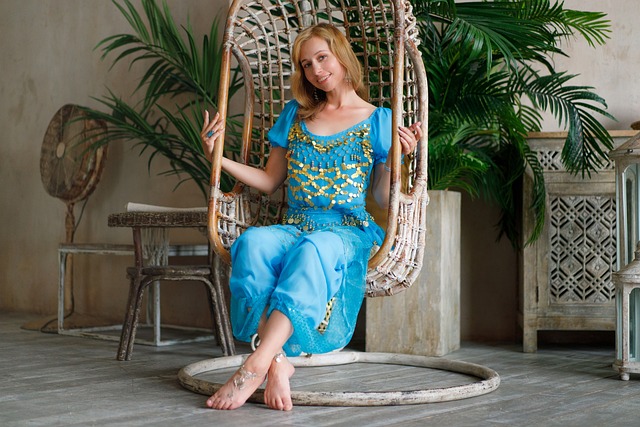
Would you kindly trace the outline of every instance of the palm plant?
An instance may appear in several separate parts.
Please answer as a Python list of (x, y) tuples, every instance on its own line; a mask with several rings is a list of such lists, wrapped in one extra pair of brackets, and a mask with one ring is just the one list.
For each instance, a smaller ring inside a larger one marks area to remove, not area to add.
[(520, 179), (528, 167), (531, 171), (534, 183), (534, 196), (531, 207), (536, 214), (536, 226), (532, 235), (526, 237), (528, 243), (538, 238), (544, 224), (545, 204), (545, 190), (541, 167), (536, 156), (527, 143), (527, 132), (541, 131), (542, 111), (550, 112), (568, 132), (561, 158), (568, 171), (587, 175), (602, 165), (606, 158), (606, 152), (612, 148), (612, 139), (594, 115), (609, 117), (604, 100), (593, 92), (591, 87), (571, 85), (571, 80), (576, 76), (555, 70), (549, 55), (565, 55), (560, 44), (571, 37), (581, 36), (592, 46), (604, 44), (610, 30), (605, 14), (565, 9), (562, 3), (545, 0), (500, 0), (457, 3), (453, 0), (412, 0), (419, 27), (421, 46), (429, 80), (429, 179), (431, 189), (460, 188), (473, 196), (480, 196), (498, 205), (502, 212), (499, 224), (500, 235), (506, 235), (515, 246), (521, 241), (517, 229), (517, 195), (521, 192)]
[[(140, 154), (150, 151), (148, 166), (159, 155), (169, 160), (170, 169), (161, 173), (168, 175), (178, 175), (181, 179), (177, 185), (192, 179), (206, 198), (210, 173), (210, 164), (204, 155), (199, 136), (205, 108), (215, 107), (220, 76), (222, 43), (218, 40), (218, 21), (213, 21), (208, 35), (204, 36), (201, 44), (197, 45), (190, 23), (182, 27), (182, 35), (165, 2), (161, 8), (154, 0), (141, 0), (146, 22), (129, 0), (124, 0), (122, 5), (112, 0), (131, 26), (134, 34), (120, 34), (107, 37), (95, 47), (101, 49), (103, 59), (119, 50), (112, 66), (124, 59), (130, 59), (130, 66), (140, 61), (144, 62), (146, 70), (135, 90), (145, 92), (138, 103), (130, 104), (109, 90), (109, 94), (101, 98), (96, 98), (109, 112), (84, 107), (84, 112), (91, 118), (104, 121), (109, 125), (107, 130), (96, 137), (96, 145), (102, 145), (117, 141), (128, 141), (140, 146)], [(226, 132), (230, 141), (239, 138), (238, 122), (232, 118), (226, 125)], [(230, 98), (242, 85), (237, 74), (231, 80)], [(229, 155), (234, 156), (233, 147), (238, 145), (225, 144), (232, 149)], [(223, 186), (230, 186), (231, 182), (223, 181)]]
[[(502, 212), (499, 224), (500, 235), (506, 235), (515, 245), (519, 244), (517, 197), (521, 178), (527, 168), (531, 170), (534, 182), (534, 196), (531, 208), (536, 214), (536, 227), (526, 242), (534, 241), (542, 230), (545, 212), (545, 188), (540, 164), (527, 143), (527, 132), (540, 131), (543, 111), (551, 112), (568, 133), (562, 156), (566, 170), (587, 175), (601, 166), (613, 144), (610, 136), (593, 115), (608, 117), (605, 101), (588, 87), (571, 85), (574, 75), (554, 69), (549, 55), (564, 55), (560, 43), (574, 36), (581, 36), (592, 46), (604, 44), (610, 30), (604, 14), (565, 9), (562, 3), (545, 0), (500, 0), (457, 3), (453, 0), (411, 0), (418, 20), (422, 51), (429, 79), (429, 185), (431, 189), (457, 188), (497, 204)], [(98, 100), (110, 113), (86, 108), (89, 117), (106, 121), (110, 129), (99, 138), (99, 145), (122, 140), (139, 144), (141, 154), (150, 149), (149, 164), (158, 155), (168, 158), (171, 169), (164, 174), (178, 174), (184, 180), (193, 180), (205, 196), (211, 167), (203, 154), (199, 137), (203, 108), (216, 105), (221, 56), (217, 22), (213, 22), (209, 33), (198, 47), (188, 22), (183, 28), (185, 42), (165, 2), (161, 9), (154, 0), (141, 0), (147, 24), (129, 0), (123, 0), (123, 5), (112, 0), (130, 24), (134, 34), (120, 34), (106, 38), (98, 44), (104, 58), (119, 51), (112, 64), (128, 58), (131, 64), (141, 61), (149, 65), (135, 90), (145, 92), (140, 103), (131, 106), (112, 92)], [(239, 140), (239, 122), (233, 119), (226, 124), (228, 155), (234, 156), (234, 139)], [(237, 75), (231, 81), (230, 96), (237, 92), (242, 84)], [(228, 188), (232, 182), (223, 180), (222, 185)]]

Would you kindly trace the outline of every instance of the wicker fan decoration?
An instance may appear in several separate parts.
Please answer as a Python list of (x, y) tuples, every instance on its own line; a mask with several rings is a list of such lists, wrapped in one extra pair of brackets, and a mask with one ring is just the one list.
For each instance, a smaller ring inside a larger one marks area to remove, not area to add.
[[(91, 135), (103, 134), (106, 130), (106, 123), (85, 118), (79, 106), (68, 104), (62, 107), (55, 113), (48, 126), (42, 144), (40, 162), (40, 170), (42, 182), (48, 194), (63, 201), (66, 206), (66, 217), (65, 222), (66, 236), (65, 243), (73, 243), (75, 231), (77, 226), (74, 211), (75, 204), (84, 200), (94, 191), (99, 181), (107, 155), (107, 146), (101, 146), (95, 150), (91, 146), (96, 138)], [(67, 258), (68, 289), (71, 294), (73, 288), (72, 257)]]

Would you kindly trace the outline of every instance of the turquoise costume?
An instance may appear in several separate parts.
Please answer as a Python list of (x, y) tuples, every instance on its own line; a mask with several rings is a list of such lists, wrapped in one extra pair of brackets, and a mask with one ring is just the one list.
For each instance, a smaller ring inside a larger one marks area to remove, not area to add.
[(256, 332), (260, 318), (266, 307), (268, 317), (274, 309), (283, 312), (292, 322), (294, 332), (283, 348), (288, 357), (302, 353), (323, 353), (344, 347), (351, 339), (364, 295), (368, 259), (373, 246), (382, 244), (384, 233), (365, 209), (365, 198), (373, 165), (385, 161), (391, 144), (391, 110), (379, 107), (365, 120), (335, 135), (323, 136), (312, 134), (297, 117), (298, 103), (290, 100), (268, 135), (271, 146), (287, 148), (288, 170), (287, 211), (282, 224), (250, 228), (238, 238), (231, 248), (232, 272), (230, 280), (231, 300), (231, 318), (234, 335), (238, 340), (249, 341)]

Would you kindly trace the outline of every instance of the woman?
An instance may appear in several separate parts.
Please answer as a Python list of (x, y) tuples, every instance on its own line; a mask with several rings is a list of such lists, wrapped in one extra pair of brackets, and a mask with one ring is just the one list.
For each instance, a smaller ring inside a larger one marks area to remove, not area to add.
[[(391, 110), (372, 106), (357, 94), (363, 89), (361, 67), (346, 38), (336, 27), (326, 24), (320, 24), (303, 30), (295, 40), (291, 56), (296, 69), (292, 78), (292, 90), (295, 100), (288, 103), (268, 135), (272, 147), (264, 171), (223, 158), (222, 168), (237, 179), (265, 193), (271, 194), (288, 178), (288, 210), (282, 225), (250, 228), (237, 239), (231, 249), (232, 271), (230, 281), (232, 326), (236, 339), (249, 342), (257, 332), (259, 344), (243, 365), (207, 402), (207, 406), (217, 409), (233, 409), (241, 406), (266, 379), (265, 402), (271, 409), (292, 410), (289, 382), (295, 367), (284, 357), (307, 353), (324, 353), (344, 347), (351, 338), (364, 294), (367, 263), (371, 247), (381, 244), (384, 234), (365, 210), (365, 198), (369, 181), (377, 203), (384, 207), (388, 205), (390, 169), (386, 162), (391, 142)], [(224, 126), (218, 113), (212, 119), (206, 111), (201, 135), (206, 155), (211, 159), (214, 143)], [(422, 134), (419, 123), (398, 129), (404, 155), (412, 152)]]

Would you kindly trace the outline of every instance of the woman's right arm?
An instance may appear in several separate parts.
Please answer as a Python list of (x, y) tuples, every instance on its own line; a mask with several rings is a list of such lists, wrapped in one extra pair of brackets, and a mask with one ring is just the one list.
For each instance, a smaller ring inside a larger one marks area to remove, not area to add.
[[(238, 180), (249, 186), (267, 194), (272, 194), (283, 183), (286, 178), (287, 170), (286, 149), (279, 147), (274, 147), (271, 151), (264, 169), (255, 168), (229, 159), (225, 157), (222, 158), (222, 169)], [(204, 123), (201, 134), (205, 155), (211, 162), (214, 144), (219, 137), (223, 128), (223, 124), (218, 112), (210, 121), (209, 112), (205, 110), (204, 117)]]

